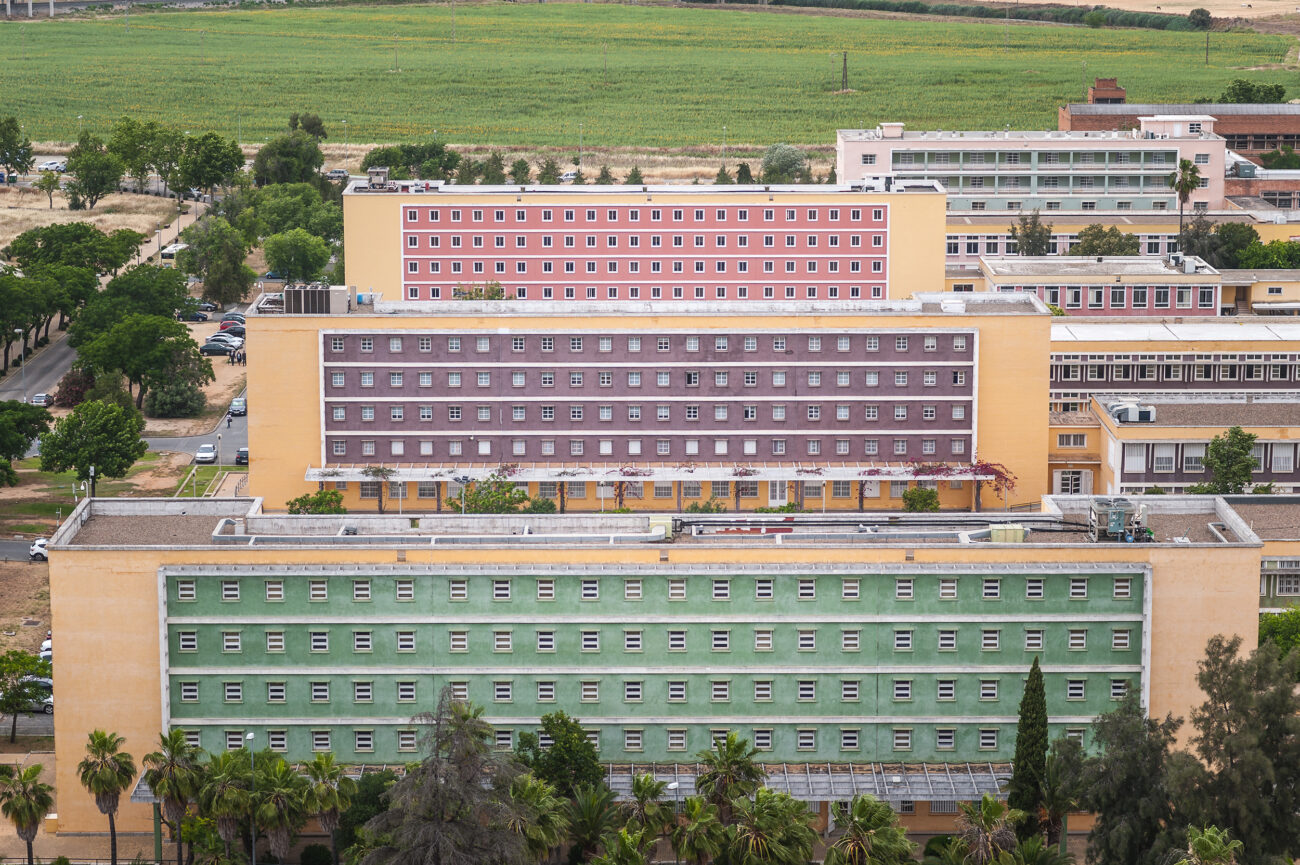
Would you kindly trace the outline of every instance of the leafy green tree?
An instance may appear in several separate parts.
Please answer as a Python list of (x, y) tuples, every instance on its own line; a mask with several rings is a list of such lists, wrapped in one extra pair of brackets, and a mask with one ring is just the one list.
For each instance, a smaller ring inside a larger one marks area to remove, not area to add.
[(1195, 732), (1190, 741), (1199, 760), (1194, 770), (1182, 775), (1174, 797), (1197, 803), (1200, 820), (1192, 821), (1208, 824), (1211, 818), (1246, 845), (1239, 858), (1246, 865), (1273, 863), (1300, 846), (1300, 696), (1294, 688), (1300, 666), (1300, 655), (1283, 655), (1275, 644), (1266, 643), (1248, 656), (1241, 656), (1242, 637), (1215, 636), (1208, 641), (1205, 658), (1198, 664), (1197, 683), (1207, 698), (1190, 716)]
[(1225, 89), (1215, 102), (1222, 103), (1280, 103), (1285, 101), (1285, 85), (1256, 83), (1246, 79), (1237, 78), (1233, 80)]
[(348, 808), (356, 788), (355, 782), (343, 773), (342, 767), (335, 762), (332, 753), (317, 753), (312, 761), (305, 764), (304, 772), (309, 782), (304, 797), (304, 807), (307, 813), (314, 815), (322, 829), (330, 835), (332, 860), (335, 865), (339, 862), (336, 834), (341, 813)]
[(40, 406), (27, 404), (19, 400), (0, 401), (0, 486), (16, 486), (18, 479), (12, 467), (13, 461), (20, 459), (29, 451), (33, 442), (42, 434), (49, 430), (51, 416), (47, 409)]
[(1199, 168), (1189, 159), (1184, 158), (1179, 161), (1178, 168), (1167, 176), (1167, 185), (1176, 194), (1179, 204), (1179, 234), (1183, 232), (1184, 218), (1184, 210), (1194, 191), (1199, 188), (1200, 180)]
[(614, 185), (616, 181), (612, 173), (607, 165), (602, 165), (598, 174), (594, 181), (594, 185)]
[(727, 831), (718, 818), (718, 807), (699, 796), (689, 796), (684, 800), (680, 819), (673, 826), (670, 837), (671, 845), (676, 855), (695, 865), (706, 865), (720, 855), (727, 841)]
[(1170, 752), (1182, 720), (1169, 716), (1163, 720), (1148, 717), (1132, 693), (1114, 711), (1101, 715), (1093, 722), (1093, 743), (1097, 753), (1084, 761), (1080, 774), (1081, 806), (1095, 813), (1096, 819), (1088, 837), (1089, 861), (1098, 865), (1128, 865), (1139, 862), (1156, 862), (1173, 846), (1171, 827), (1175, 826), (1175, 801), (1169, 778), (1186, 768), (1186, 754)]
[(325, 241), (301, 228), (295, 228), (286, 232), (272, 235), (265, 240), (263, 247), (267, 263), (271, 269), (284, 275), (287, 280), (293, 282), (309, 282), (320, 276), (330, 257), (330, 248)]
[(918, 486), (905, 490), (902, 496), (904, 510), (910, 512), (936, 512), (940, 510), (940, 502), (937, 490)]
[(181, 237), (188, 246), (177, 257), (178, 268), (199, 278), (203, 286), (202, 298), (223, 306), (245, 300), (257, 276), (244, 262), (249, 249), (244, 236), (222, 217), (209, 215), (184, 230)]
[(347, 851), (356, 843), (358, 833), (369, 820), (386, 810), (385, 795), (390, 787), (397, 782), (397, 774), (390, 769), (384, 769), (380, 771), (364, 773), (358, 781), (356, 791), (352, 797), (350, 806), (341, 813), (337, 837), (339, 849)]
[(805, 154), (796, 147), (786, 144), (774, 144), (766, 150), (762, 163), (761, 172), (764, 183), (788, 183), (795, 182), (797, 177), (806, 170), (807, 164)]
[(1100, 224), (1090, 224), (1079, 231), (1077, 244), (1071, 249), (1071, 254), (1082, 256), (1135, 256), (1140, 254), (1140, 238), (1135, 234), (1124, 233), (1114, 226), (1106, 227)]
[(519, 185), (527, 185), (531, 180), (531, 167), (527, 161), (522, 158), (518, 158), (512, 163), (509, 174), (512, 183)]
[(28, 865), (35, 865), (33, 843), (41, 823), (54, 807), (53, 787), (39, 780), (44, 768), (40, 763), (14, 770), (13, 775), (0, 788), (0, 812), (14, 824), (18, 836), (26, 843)]
[(1260, 154), (1260, 162), (1267, 169), (1292, 170), (1300, 168), (1300, 155), (1295, 152), (1293, 148), (1284, 144), (1272, 151)]
[(198, 796), (201, 787), (202, 775), (199, 763), (199, 750), (187, 742), (184, 729), (177, 728), (160, 734), (158, 750), (145, 755), (142, 760), (145, 769), (144, 778), (155, 796), (161, 800), (163, 816), (170, 824), (177, 855), (177, 865), (184, 865), (181, 825), (190, 805)]
[(574, 170), (574, 176), (572, 182), (573, 185), (586, 185), (586, 180), (585, 175), (580, 167)]
[[(1281, 654), (1287, 655), (1300, 646), (1300, 606), (1296, 606), (1279, 613), (1265, 613), (1260, 616), (1259, 633), (1259, 644), (1271, 643), (1277, 646)], [(0, 413), (4, 405), (0, 404)]]
[(488, 185), (503, 185), (506, 181), (504, 161), (501, 155), (497, 151), (492, 151), (482, 165), (481, 182)]
[(714, 185), (727, 185), (734, 184), (735, 181), (727, 169), (725, 165), (720, 167), (714, 180)]
[(376, 844), (365, 856), (361, 865), (466, 865), (519, 862), (527, 855), (524, 835), (506, 828), (518, 819), (518, 807), (510, 793), (521, 767), (511, 755), (494, 750), (491, 727), (482, 719), (482, 710), (454, 700), (448, 688), (443, 690), (435, 715), (423, 715), (425, 756), (388, 790), (389, 808), (366, 823), (366, 831)]
[(592, 861), (606, 835), (615, 830), (618, 825), (618, 811), (615, 794), (601, 783), (577, 785), (573, 788), (571, 798), (566, 804), (565, 814), (569, 827), (569, 837), (572, 845), (569, 852), (569, 864), (575, 865)]
[(1266, 269), (1282, 269), (1300, 267), (1300, 242), (1279, 240), (1273, 240), (1266, 244), (1255, 242), (1242, 249), (1239, 254), (1237, 266), (1241, 268)]
[(760, 786), (765, 774), (756, 761), (758, 752), (747, 739), (741, 739), (733, 732), (728, 732), (725, 738), (715, 739), (710, 749), (697, 754), (697, 762), (702, 764), (702, 771), (697, 775), (695, 787), (699, 795), (718, 808), (720, 821), (725, 827), (733, 823), (733, 803), (752, 795)]
[(338, 202), (325, 200), (318, 189), (311, 184), (297, 183), (245, 189), (224, 198), (216, 207), (216, 212), (241, 231), (249, 245), (254, 245), (263, 237), (300, 227), (332, 244), (342, 239), (342, 209)]
[(1041, 256), (1048, 255), (1051, 249), (1053, 224), (1041, 222), (1039, 210), (1035, 208), (1028, 214), (1022, 213), (1010, 227), (1008, 234), (1011, 241), (1017, 243), (1017, 253), (1022, 256)]
[(473, 185), (476, 181), (482, 171), (482, 164), (472, 159), (466, 158), (462, 158), (454, 175), (456, 184), (465, 185)]
[(559, 179), (561, 172), (560, 167), (556, 160), (552, 157), (548, 157), (540, 164), (537, 177), (537, 183), (543, 185), (554, 185), (559, 183)]
[(348, 511), (343, 506), (343, 496), (336, 490), (322, 490), (308, 494), (304, 494), (286, 502), (286, 508), (290, 514), (344, 514)]
[(132, 315), (154, 316), (171, 319), (175, 311), (192, 309), (184, 274), (173, 268), (162, 268), (145, 265), (131, 268), (108, 282), (103, 291), (95, 294), (77, 314), (69, 328), (69, 345), (78, 349)]
[(1188, 14), (1188, 24), (1195, 30), (1208, 30), (1212, 25), (1212, 18), (1210, 12), (1203, 8), (1198, 7), (1192, 10)]
[(1215, 235), (1220, 243), (1213, 262), (1215, 267), (1229, 269), (1241, 267), (1240, 258), (1245, 249), (1259, 242), (1259, 235), (1254, 227), (1246, 223), (1224, 222), (1215, 225)]
[(752, 185), (755, 182), (750, 165), (746, 162), (741, 162), (737, 165), (736, 176), (736, 184), (748, 184)]
[(210, 194), (217, 185), (229, 185), (244, 163), (243, 152), (236, 141), (225, 139), (213, 132), (207, 132), (200, 136), (186, 139), (179, 166), (182, 181), (185, 185), (203, 190)]
[(889, 805), (866, 794), (856, 795), (847, 805), (838, 802), (833, 811), (834, 823), (843, 833), (826, 849), (825, 865), (911, 865), (915, 846), (906, 837), (906, 831), (901, 825), (894, 811)]
[(1095, 9), (1084, 14), (1083, 23), (1087, 26), (1094, 29), (1100, 28), (1106, 24), (1106, 14), (1100, 10)]
[(632, 777), (632, 797), (621, 806), (626, 822), (647, 830), (652, 837), (663, 831), (672, 819), (672, 808), (662, 801), (667, 783), (656, 780), (654, 776), (648, 773)]
[(32, 678), (50, 676), (50, 663), (36, 656), (19, 650), (11, 650), (0, 656), (0, 713), (11, 717), (10, 744), (16, 739), (16, 720), (19, 713), (26, 712), (31, 704), (39, 702), (45, 693)]
[(181, 185), (180, 164), (184, 153), (185, 143), (184, 137), (176, 128), (158, 127), (151, 142), (149, 159), (155, 170), (163, 181), (165, 195), (168, 188), (176, 189)]
[(1257, 465), (1252, 452), (1258, 436), (1244, 432), (1238, 425), (1230, 428), (1223, 435), (1213, 437), (1207, 445), (1203, 463), (1210, 478), (1208, 482), (1189, 486), (1188, 492), (1202, 494), (1227, 495), (1243, 494), (1252, 483), (1253, 475)]
[(460, 496), (449, 498), (446, 505), (453, 510), (468, 513), (501, 514), (517, 512), (528, 503), (527, 492), (516, 487), (515, 483), (499, 473), (495, 473), (480, 481), (472, 481), (462, 487)]
[(186, 377), (163, 381), (155, 386), (149, 388), (143, 407), (144, 413), (150, 418), (193, 418), (201, 414), (207, 405), (207, 397), (194, 380)]
[(52, 171), (42, 171), (38, 180), (32, 185), (38, 190), (47, 194), (49, 209), (53, 210), (53, 197), (54, 193), (60, 191), (62, 187), (62, 183), (60, 175), (56, 172)]
[(362, 161), (362, 170), (381, 166), (390, 168), (390, 176), (394, 179), (408, 179), (416, 177), (429, 180), (448, 180), (453, 175), (461, 159), (460, 155), (447, 148), (441, 142), (431, 141), (420, 144), (409, 144), (381, 147), (370, 150)]
[(624, 185), (644, 185), (645, 181), (638, 166), (633, 166), (624, 180)]
[(24, 134), (17, 118), (11, 116), (0, 118), (0, 167), (5, 173), (1, 181), (6, 180), (9, 173), (26, 174), (34, 163), (34, 154), (31, 142)]
[(549, 859), (552, 851), (564, 841), (569, 827), (564, 800), (557, 796), (553, 786), (530, 774), (525, 773), (516, 777), (510, 791), (515, 807), (513, 815), (506, 825), (507, 830), (519, 835), (523, 840), (530, 861), (543, 862)]
[(158, 131), (158, 125), (152, 121), (143, 123), (129, 116), (123, 116), (113, 125), (106, 147), (107, 151), (118, 157), (122, 163), (126, 174), (134, 179), (137, 191), (145, 191), (150, 176), (154, 144), (154, 137)]
[(136, 777), (137, 771), (133, 757), (121, 749), (126, 739), (115, 733), (97, 729), (89, 733), (86, 745), (86, 755), (79, 764), (77, 771), (82, 785), (93, 797), (100, 812), (108, 817), (110, 838), (110, 863), (117, 865), (116, 815), (118, 811), (122, 794), (128, 791)]
[(592, 858), (593, 865), (647, 865), (647, 852), (655, 843), (654, 834), (648, 830), (635, 828), (633, 823), (606, 834), (601, 840), (602, 853)]
[[(79, 358), (94, 370), (122, 372), (128, 382), (128, 390), (134, 385), (137, 409), (143, 406), (145, 394), (152, 387), (187, 379), (212, 380), (211, 365), (201, 354), (187, 327), (170, 317), (135, 313), (126, 317), (104, 332), (78, 347)], [(178, 375), (195, 369), (198, 375)]]
[(12, 241), (2, 252), (13, 260), (24, 270), (29, 270), (38, 265), (60, 265), (87, 269), (99, 274), (115, 271), (128, 263), (144, 239), (144, 235), (130, 230), (119, 230), (108, 235), (87, 222), (55, 224), (25, 231)]
[(1237, 865), (1239, 853), (1243, 850), (1244, 845), (1242, 841), (1230, 838), (1230, 833), (1210, 824), (1202, 829), (1194, 826), (1188, 827), (1188, 837), (1187, 854), (1176, 863), (1176, 865)]
[(581, 786), (591, 787), (601, 784), (604, 776), (595, 747), (588, 739), (578, 720), (560, 711), (541, 716), (541, 732), (550, 738), (551, 745), (542, 748), (536, 735), (529, 732), (521, 732), (515, 754), (518, 759), (537, 777), (553, 786), (559, 795), (565, 798), (572, 798), (576, 789)]
[(1083, 754), (1081, 742), (1073, 738), (1066, 737), (1054, 740), (1045, 762), (1043, 774), (1039, 784), (1038, 822), (1042, 826), (1048, 846), (1060, 846), (1063, 852), (1065, 820), (1069, 812), (1078, 810), (1078, 784), (1082, 768)]
[(68, 154), (68, 173), (74, 178), (67, 186), (71, 209), (81, 209), (80, 205), (92, 210), (101, 199), (116, 190), (125, 172), (125, 166), (120, 158), (107, 150), (103, 142), (88, 132), (83, 132), (78, 142)]
[(1012, 851), (1018, 846), (1016, 826), (1026, 816), (1024, 812), (1011, 808), (985, 793), (980, 802), (960, 802), (957, 823), (959, 834), (968, 849), (966, 861), (975, 865), (988, 865), (995, 862), (1002, 853)]
[(295, 113), (290, 114), (289, 129), (292, 132), (300, 129), (318, 141), (328, 138), (326, 129), (320, 116), (314, 113)]
[(523, 512), (537, 514), (546, 514), (555, 513), (557, 509), (555, 501), (548, 498), (530, 498), (527, 505), (523, 508)]
[(813, 817), (805, 803), (795, 799), (788, 794), (761, 787), (754, 792), (753, 798), (741, 798), (734, 801), (734, 822), (725, 854), (727, 861), (736, 865), (805, 865), (811, 858), (817, 834), (811, 827)]
[(81, 365), (76, 365), (67, 372), (60, 381), (54, 395), (55, 405), (59, 407), (68, 408), (74, 407), (84, 400), (86, 393), (95, 383), (95, 377), (93, 371)]
[[(138, 412), (133, 416), (120, 406), (90, 400), (74, 408), (71, 413), (56, 422), (53, 430), (41, 436), (41, 470), (47, 472), (76, 471), (77, 480), (90, 482), (91, 497), (95, 496), (95, 483), (102, 478), (121, 478), (147, 450), (147, 443), (140, 438), (144, 423)], [(96, 471), (93, 478), (89, 475), (92, 465)]]
[(254, 159), (253, 178), (258, 187), (269, 184), (309, 182), (319, 171), (324, 161), (317, 139), (304, 131), (298, 130), (273, 139), (261, 148)]
[(1008, 786), (1008, 805), (1026, 815), (1018, 827), (1022, 839), (1036, 834), (1039, 828), (1036, 816), (1041, 802), (1041, 785), (1045, 771), (1048, 749), (1048, 718), (1044, 682), (1037, 655), (1035, 655), (1029, 671), (1019, 708), (1012, 776)]

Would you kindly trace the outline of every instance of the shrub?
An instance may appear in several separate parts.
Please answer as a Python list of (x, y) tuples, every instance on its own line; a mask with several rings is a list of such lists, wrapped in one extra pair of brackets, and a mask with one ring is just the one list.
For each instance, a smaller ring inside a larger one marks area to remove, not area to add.
[(312, 844), (305, 847), (300, 854), (300, 861), (301, 865), (333, 865), (333, 858), (330, 848), (322, 844)]
[(347, 512), (342, 503), (343, 499), (341, 493), (336, 490), (318, 490), (317, 492), (300, 496), (286, 502), (286, 506), (290, 514), (343, 514)]
[(921, 487), (914, 487), (904, 491), (902, 498), (904, 510), (910, 512), (937, 512), (940, 508), (938, 492), (932, 489)]
[(1095, 29), (1101, 27), (1107, 23), (1107, 14), (1099, 10), (1094, 10), (1087, 13), (1084, 17), (1084, 23), (1088, 26)]
[(55, 405), (59, 407), (71, 408), (81, 403), (86, 397), (87, 392), (92, 388), (95, 382), (94, 372), (85, 368), (73, 368), (66, 373), (60, 381), (55, 392)]
[(557, 509), (556, 503), (551, 498), (533, 498), (523, 510), (526, 513), (544, 514), (555, 513)]
[(721, 513), (726, 511), (726, 507), (725, 503), (712, 496), (705, 502), (693, 502), (687, 505), (684, 512), (697, 514), (714, 513)]
[(175, 381), (149, 392), (145, 400), (145, 412), (149, 417), (164, 418), (197, 417), (206, 406), (206, 398), (201, 389), (191, 382)]

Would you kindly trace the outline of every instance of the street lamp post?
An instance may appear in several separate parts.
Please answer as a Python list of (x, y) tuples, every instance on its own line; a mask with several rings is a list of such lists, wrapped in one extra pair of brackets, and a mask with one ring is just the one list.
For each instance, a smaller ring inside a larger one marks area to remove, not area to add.
[(466, 486), (471, 480), (471, 478), (467, 476), (460, 476), (452, 478), (461, 486), (460, 497), (462, 516), (466, 515)]
[(79, 125), (78, 133), (80, 138), (82, 132), (83, 124), (82, 125), (83, 115), (79, 114), (77, 117)]
[(20, 348), (20, 373), (23, 391), (23, 402), (28, 403), (28, 396), (25, 381), (25, 371), (26, 367), (25, 360), (25, 348), (26, 344), (25, 337), (25, 331), (21, 328), (15, 328), (14, 333), (19, 334), (22, 341)]
[[(674, 799), (674, 825), (676, 824), (678, 811), (678, 796), (679, 782), (673, 781), (668, 784), (666, 788), (673, 791)], [(679, 853), (674, 845), (675, 865), (680, 865)]]
[(221, 466), (221, 446), (222, 434), (218, 432), (217, 437), (217, 467)]
[(256, 865), (256, 820), (255, 789), (255, 751), (253, 747), (254, 732), (249, 732), (245, 736), (250, 752), (250, 829), (251, 840), (250, 851), (250, 865)]

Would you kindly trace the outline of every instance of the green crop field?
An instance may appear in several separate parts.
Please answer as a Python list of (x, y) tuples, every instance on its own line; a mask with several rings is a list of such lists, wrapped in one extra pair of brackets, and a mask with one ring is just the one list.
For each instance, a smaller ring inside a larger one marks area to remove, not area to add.
[[(874, 19), (676, 7), (554, 3), (458, 5), (452, 42), (453, 6), (301, 7), (132, 14), (128, 26), (122, 17), (0, 24), (0, 49), (6, 73), (0, 114), (16, 114), (34, 140), (72, 140), (81, 124), (101, 133), (122, 113), (166, 122), (187, 130), (211, 129), (255, 143), (281, 130), (290, 111), (315, 111), (325, 119), (333, 140), (357, 142), (406, 140), (433, 134), (456, 143), (577, 146), (580, 131), (587, 146), (676, 147), (720, 143), (725, 125), (729, 142), (831, 144), (834, 129), (902, 119), (914, 128), (1055, 128), (1057, 105), (1078, 99), (1093, 75), (1118, 76), (1135, 102), (1185, 101), (1216, 94), (1235, 76), (1294, 85), (1294, 76), (1280, 69), (1242, 72), (1250, 67), (1281, 63), (1293, 39), (1244, 33), (1213, 34), (1207, 67), (1204, 34)], [(849, 51), (850, 93), (839, 93), (841, 50)]]

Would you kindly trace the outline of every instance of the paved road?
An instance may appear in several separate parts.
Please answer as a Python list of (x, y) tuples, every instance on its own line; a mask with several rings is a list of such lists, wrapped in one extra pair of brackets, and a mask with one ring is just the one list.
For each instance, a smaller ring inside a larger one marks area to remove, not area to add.
[(31, 541), (27, 540), (17, 540), (8, 539), (4, 540), (0, 540), (0, 560), (15, 561), (30, 561), (28, 553)]
[[(53, 721), (53, 715), (19, 713), (17, 723), (17, 735), (24, 736), (52, 736), (54, 732)], [(0, 732), (7, 738), (12, 719), (10, 715), (0, 715)]]
[[(24, 396), (24, 385), (28, 397), (37, 393), (53, 393), (58, 382), (70, 367), (75, 357), (75, 352), (67, 345), (66, 333), (51, 329), (52, 340), (49, 345), (31, 357), (26, 369), (11, 369), (10, 374), (0, 381), (0, 400), (22, 400)], [(11, 355), (17, 356), (16, 350), (11, 348)]]
[(221, 434), (220, 449), (221, 463), (232, 465), (237, 448), (248, 446), (247, 417), (233, 417), (231, 426), (227, 428), (224, 418), (220, 420), (217, 426), (207, 434), (185, 437), (146, 437), (150, 450), (164, 450), (173, 452), (194, 454), (201, 444), (210, 443), (217, 446), (217, 433)]

